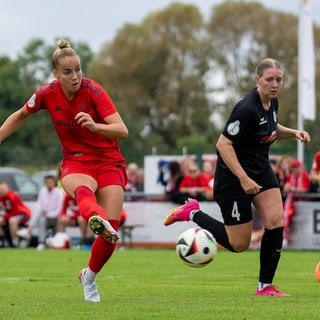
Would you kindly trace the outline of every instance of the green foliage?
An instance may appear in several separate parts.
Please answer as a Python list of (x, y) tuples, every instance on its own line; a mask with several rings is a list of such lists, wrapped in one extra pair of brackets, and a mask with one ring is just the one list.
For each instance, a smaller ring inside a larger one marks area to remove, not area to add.
[[(198, 9), (193, 5), (174, 4), (162, 11), (153, 13), (146, 17), (140, 25), (125, 25), (119, 32), (113, 42), (106, 46), (93, 60), (89, 70), (91, 76), (101, 82), (110, 93), (120, 112), (130, 119), (128, 123), (131, 144), (142, 140), (141, 148), (150, 144), (155, 145), (164, 150), (172, 150), (180, 137), (188, 136), (193, 132), (210, 134), (208, 122), (210, 113), (208, 101), (206, 95), (204, 77), (208, 69), (201, 51), (201, 29), (203, 25), (203, 20)], [(139, 142), (137, 151), (143, 151), (139, 146)]]
[[(26, 46), (16, 60), (12, 60), (7, 57), (0, 57), (0, 117), (1, 121), (21, 107), (31, 96), (35, 89), (52, 78), (51, 61), (51, 56), (56, 47), (55, 45), (48, 45), (41, 39), (32, 39)], [(56, 165), (61, 159), (61, 147), (55, 132), (52, 126), (49, 116), (46, 112), (39, 112), (28, 119), (21, 129), (17, 131), (4, 142), (1, 147), (0, 165), (11, 165), (22, 166), (31, 164), (38, 167), (49, 165)], [(69, 39), (68, 40), (81, 57), (83, 71), (86, 72), (87, 65), (93, 54), (88, 45), (82, 42), (74, 43)]]
[[(238, 1), (232, 0), (222, 2), (213, 8), (207, 22), (194, 4), (173, 3), (163, 10), (150, 13), (139, 24), (125, 24), (117, 33), (113, 40), (107, 43), (95, 56), (85, 42), (74, 43), (68, 39), (80, 56), (84, 75), (93, 78), (103, 85), (115, 103), (129, 130), (129, 139), (120, 142), (122, 150), (128, 161), (143, 163), (143, 156), (157, 149), (158, 154), (170, 154), (181, 153), (182, 146), (194, 151), (201, 149), (208, 153), (214, 152), (214, 146), (220, 133), (222, 125), (237, 100), (255, 85), (254, 80), (255, 67), (261, 59), (269, 56), (278, 59), (285, 68), (285, 79), (283, 88), (280, 94), (279, 122), (285, 126), (297, 127), (297, 69), (298, 21), (296, 16), (267, 9), (260, 3), (253, 1)], [(0, 117), (1, 121), (24, 104), (36, 87), (51, 79), (51, 54), (56, 47), (54, 43), (48, 45), (43, 39), (31, 39), (15, 61), (7, 57), (0, 57)], [(44, 112), (32, 117), (1, 146), (0, 165), (16, 164), (55, 165), (61, 156), (60, 146), (47, 114)], [(310, 131), (313, 141), (309, 147), (312, 153), (318, 150), (320, 141), (317, 131), (317, 121), (306, 123), (306, 128)], [(316, 65), (319, 65), (320, 32), (319, 27), (315, 25), (314, 34), (316, 53)], [(281, 141), (280, 146), (285, 152), (295, 146), (295, 141)], [(316, 82), (320, 81), (320, 69), (316, 67)], [(320, 101), (319, 89), (316, 93), (316, 102)], [(222, 120), (213, 121), (212, 114)]]
[(98, 303), (87, 303), (83, 301), (82, 287), (76, 277), (78, 271), (86, 265), (89, 252), (77, 250), (50, 250), (39, 252), (30, 249), (0, 250), (1, 268), (0, 283), (1, 315), (3, 319), (65, 320), (106, 319), (115, 320), (168, 319), (173, 320), (190, 319), (245, 319), (249, 320), (290, 319), (318, 319), (319, 286), (314, 277), (314, 270), (319, 258), (318, 252), (298, 251), (283, 251), (275, 282), (283, 290), (292, 294), (292, 297), (258, 297), (254, 295), (259, 267), (259, 252), (253, 251), (235, 254), (223, 250), (219, 250), (215, 259), (208, 267), (194, 269), (184, 265), (178, 258), (174, 250), (136, 249), (115, 252), (110, 261), (99, 274), (97, 281), (102, 301)]
[[(271, 56), (277, 59), (283, 64), (285, 71), (285, 83), (280, 96), (279, 120), (282, 125), (297, 128), (297, 17), (268, 9), (258, 2), (226, 1), (212, 8), (210, 19), (206, 23), (194, 5), (173, 4), (164, 10), (150, 14), (139, 24), (126, 24), (117, 34), (114, 40), (106, 45), (90, 64), (89, 75), (99, 80), (110, 93), (121, 114), (125, 114), (130, 133), (129, 142), (124, 144), (124, 153), (130, 157), (132, 148), (142, 155), (151, 150), (152, 146), (156, 146), (159, 153), (175, 153), (182, 145), (193, 151), (198, 136), (208, 136), (204, 148), (208, 152), (214, 152), (214, 148), (210, 148), (219, 135), (222, 123), (213, 123), (210, 115), (217, 114), (224, 120), (240, 97), (255, 85), (254, 79), (255, 67), (261, 59)], [(319, 29), (315, 27), (315, 38), (316, 48), (320, 47), (319, 36)], [(296, 141), (281, 142), (282, 146), (292, 147)]]
[(214, 87), (225, 95), (227, 105), (220, 106), (220, 110), (228, 114), (236, 101), (254, 85), (255, 67), (261, 59), (268, 57), (276, 58), (284, 66), (285, 72), (285, 82), (280, 97), (279, 119), (282, 124), (291, 127), (297, 127), (297, 58), (298, 30), (297, 17), (267, 9), (262, 4), (255, 2), (228, 1), (214, 8), (207, 27), (209, 32), (209, 41), (212, 45), (211, 58), (219, 67), (225, 80), (220, 87)]

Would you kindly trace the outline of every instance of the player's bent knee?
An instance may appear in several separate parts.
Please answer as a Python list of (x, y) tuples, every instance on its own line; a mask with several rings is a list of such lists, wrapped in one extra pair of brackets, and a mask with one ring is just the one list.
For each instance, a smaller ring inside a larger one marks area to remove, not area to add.
[(249, 243), (245, 242), (246, 243), (231, 243), (231, 245), (236, 253), (239, 253), (244, 251), (248, 249), (250, 244), (250, 241)]

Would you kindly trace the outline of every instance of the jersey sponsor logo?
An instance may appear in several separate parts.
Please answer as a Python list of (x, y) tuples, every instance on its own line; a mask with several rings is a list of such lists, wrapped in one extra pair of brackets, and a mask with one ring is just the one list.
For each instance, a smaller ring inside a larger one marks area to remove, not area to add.
[(34, 93), (28, 101), (28, 105), (30, 108), (34, 108), (35, 106), (36, 94)]
[(236, 121), (229, 124), (227, 128), (227, 130), (228, 134), (233, 136), (237, 135), (240, 131), (240, 122), (241, 121), (237, 120)]
[(276, 140), (276, 139), (278, 135), (277, 131), (274, 131), (270, 134), (272, 135), (267, 135), (262, 137), (260, 141), (260, 143), (270, 143)]
[(67, 128), (71, 128), (80, 127), (80, 125), (75, 121), (71, 121), (57, 120), (53, 120), (53, 123), (55, 127)]

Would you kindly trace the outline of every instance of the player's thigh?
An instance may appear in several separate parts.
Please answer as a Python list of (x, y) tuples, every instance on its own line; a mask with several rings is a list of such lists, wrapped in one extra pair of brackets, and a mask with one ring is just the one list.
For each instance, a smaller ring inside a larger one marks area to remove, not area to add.
[(257, 211), (260, 215), (266, 229), (271, 229), (283, 226), (283, 204), (279, 188), (273, 188), (264, 191), (260, 193), (253, 198), (253, 203)]
[(245, 250), (249, 247), (251, 239), (252, 229), (252, 221), (250, 221), (245, 223), (236, 225), (225, 225), (225, 227), (228, 237), (230, 245), (232, 246), (235, 251), (240, 252)]
[(239, 188), (237, 189), (235, 188), (231, 194), (231, 192), (225, 193), (224, 197), (220, 196), (217, 201), (220, 207), (224, 221), (226, 231), (228, 236), (229, 242), (236, 252), (240, 252), (248, 248), (250, 244), (251, 237), (252, 231), (252, 208), (251, 199), (245, 194), (243, 190)]
[(107, 215), (108, 219), (111, 219), (120, 220), (121, 213), (123, 208), (124, 190), (122, 186), (118, 185), (110, 185), (105, 187), (98, 189), (96, 193), (97, 197), (98, 204), (103, 208)]
[(92, 190), (94, 192), (96, 191), (97, 187), (97, 182), (92, 176), (85, 174), (76, 173), (72, 174), (69, 174), (63, 177), (61, 181), (62, 186), (67, 193), (74, 198), (75, 196), (75, 190), (80, 186), (85, 186)]

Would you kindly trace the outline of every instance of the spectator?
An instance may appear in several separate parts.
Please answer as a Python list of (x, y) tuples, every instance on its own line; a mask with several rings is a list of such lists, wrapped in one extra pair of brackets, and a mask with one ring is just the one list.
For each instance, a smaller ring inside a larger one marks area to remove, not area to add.
[(287, 177), (286, 182), (283, 189), (285, 195), (284, 208), (284, 240), (283, 245), (286, 246), (288, 241), (288, 233), (289, 229), (292, 224), (293, 217), (295, 213), (294, 200), (293, 193), (304, 193), (309, 191), (310, 185), (310, 178), (308, 172), (304, 168), (303, 164), (298, 160), (296, 159), (291, 162), (290, 167), (290, 172)]
[(169, 165), (169, 161), (164, 160), (160, 160), (158, 163), (158, 172), (157, 183), (159, 183), (164, 186), (166, 186), (168, 182), (169, 178), (169, 168), (168, 170)]
[(216, 162), (211, 161), (207, 160), (203, 162), (202, 169), (203, 174), (208, 177), (208, 183), (207, 188), (205, 192), (205, 199), (211, 201), (215, 200), (214, 199), (214, 175), (216, 163)]
[(310, 187), (309, 192), (319, 192), (320, 174), (320, 151), (319, 151), (317, 152), (316, 152), (313, 158), (312, 167), (310, 173), (311, 184)]
[(188, 174), (188, 170), (190, 165), (194, 164), (195, 162), (194, 158), (190, 156), (187, 157), (182, 160), (181, 159), (180, 166), (181, 170), (183, 175), (184, 175)]
[(215, 167), (215, 166), (214, 162), (209, 160), (204, 160), (202, 166), (202, 173), (207, 176), (208, 180), (212, 179), (214, 175)]
[(276, 165), (276, 176), (278, 180), (279, 184), (279, 187), (282, 194), (283, 199), (284, 201), (285, 196), (283, 190), (283, 188), (286, 182), (287, 176), (289, 175), (290, 171), (290, 165), (291, 161), (290, 157), (286, 156), (282, 156), (277, 160)]
[(84, 219), (80, 214), (79, 208), (74, 198), (72, 198), (69, 194), (65, 194), (63, 200), (62, 209), (58, 217), (57, 222), (57, 232), (65, 232), (66, 226), (77, 226), (80, 228), (81, 238), (80, 242), (83, 244), (90, 242), (93, 238), (93, 234), (87, 223)]
[(194, 162), (190, 162), (188, 167), (187, 172), (184, 176), (181, 182), (179, 187), (179, 191), (184, 195), (184, 199), (192, 198), (201, 201), (207, 200), (205, 195), (208, 187), (209, 181), (208, 177), (201, 172), (198, 165)]
[(121, 214), (120, 218), (119, 227), (122, 227), (126, 221), (127, 219), (127, 213), (123, 208)]
[(19, 227), (23, 227), (29, 219), (31, 215), (31, 211), (23, 202), (19, 195), (15, 192), (11, 190), (6, 182), (0, 181), (0, 208), (3, 213), (0, 217), (0, 247), (4, 247), (6, 237), (11, 247), (17, 247), (19, 243), (19, 238), (17, 234)]
[(140, 177), (139, 168), (137, 164), (133, 162), (131, 163), (129, 163), (127, 167), (127, 176), (128, 178), (127, 183), (125, 189), (126, 191), (135, 192), (138, 190), (140, 182)]
[(166, 174), (160, 174), (161, 179), (161, 183), (165, 186), (165, 193), (167, 197), (168, 200), (176, 203), (180, 204), (184, 203), (185, 199), (185, 196), (180, 192), (179, 187), (183, 178), (183, 174), (180, 165), (181, 164), (177, 161), (170, 161), (167, 165)]
[(38, 234), (38, 241), (37, 250), (41, 250), (45, 249), (45, 243), (47, 235), (47, 230), (51, 228), (55, 231), (57, 226), (57, 220), (62, 208), (63, 198), (64, 197), (63, 192), (57, 185), (56, 181), (56, 177), (52, 175), (49, 175), (44, 177), (44, 186), (40, 189), (37, 201), (37, 208), (35, 213), (31, 217), (29, 224), (29, 232), (33, 233), (32, 232), (34, 228), (37, 228)]
[(308, 173), (305, 169), (303, 165), (299, 160), (296, 159), (291, 162), (290, 167), (290, 172), (286, 179), (286, 182), (283, 188), (283, 190), (286, 194), (291, 191), (299, 193), (304, 193), (308, 191), (310, 186), (310, 178)]

